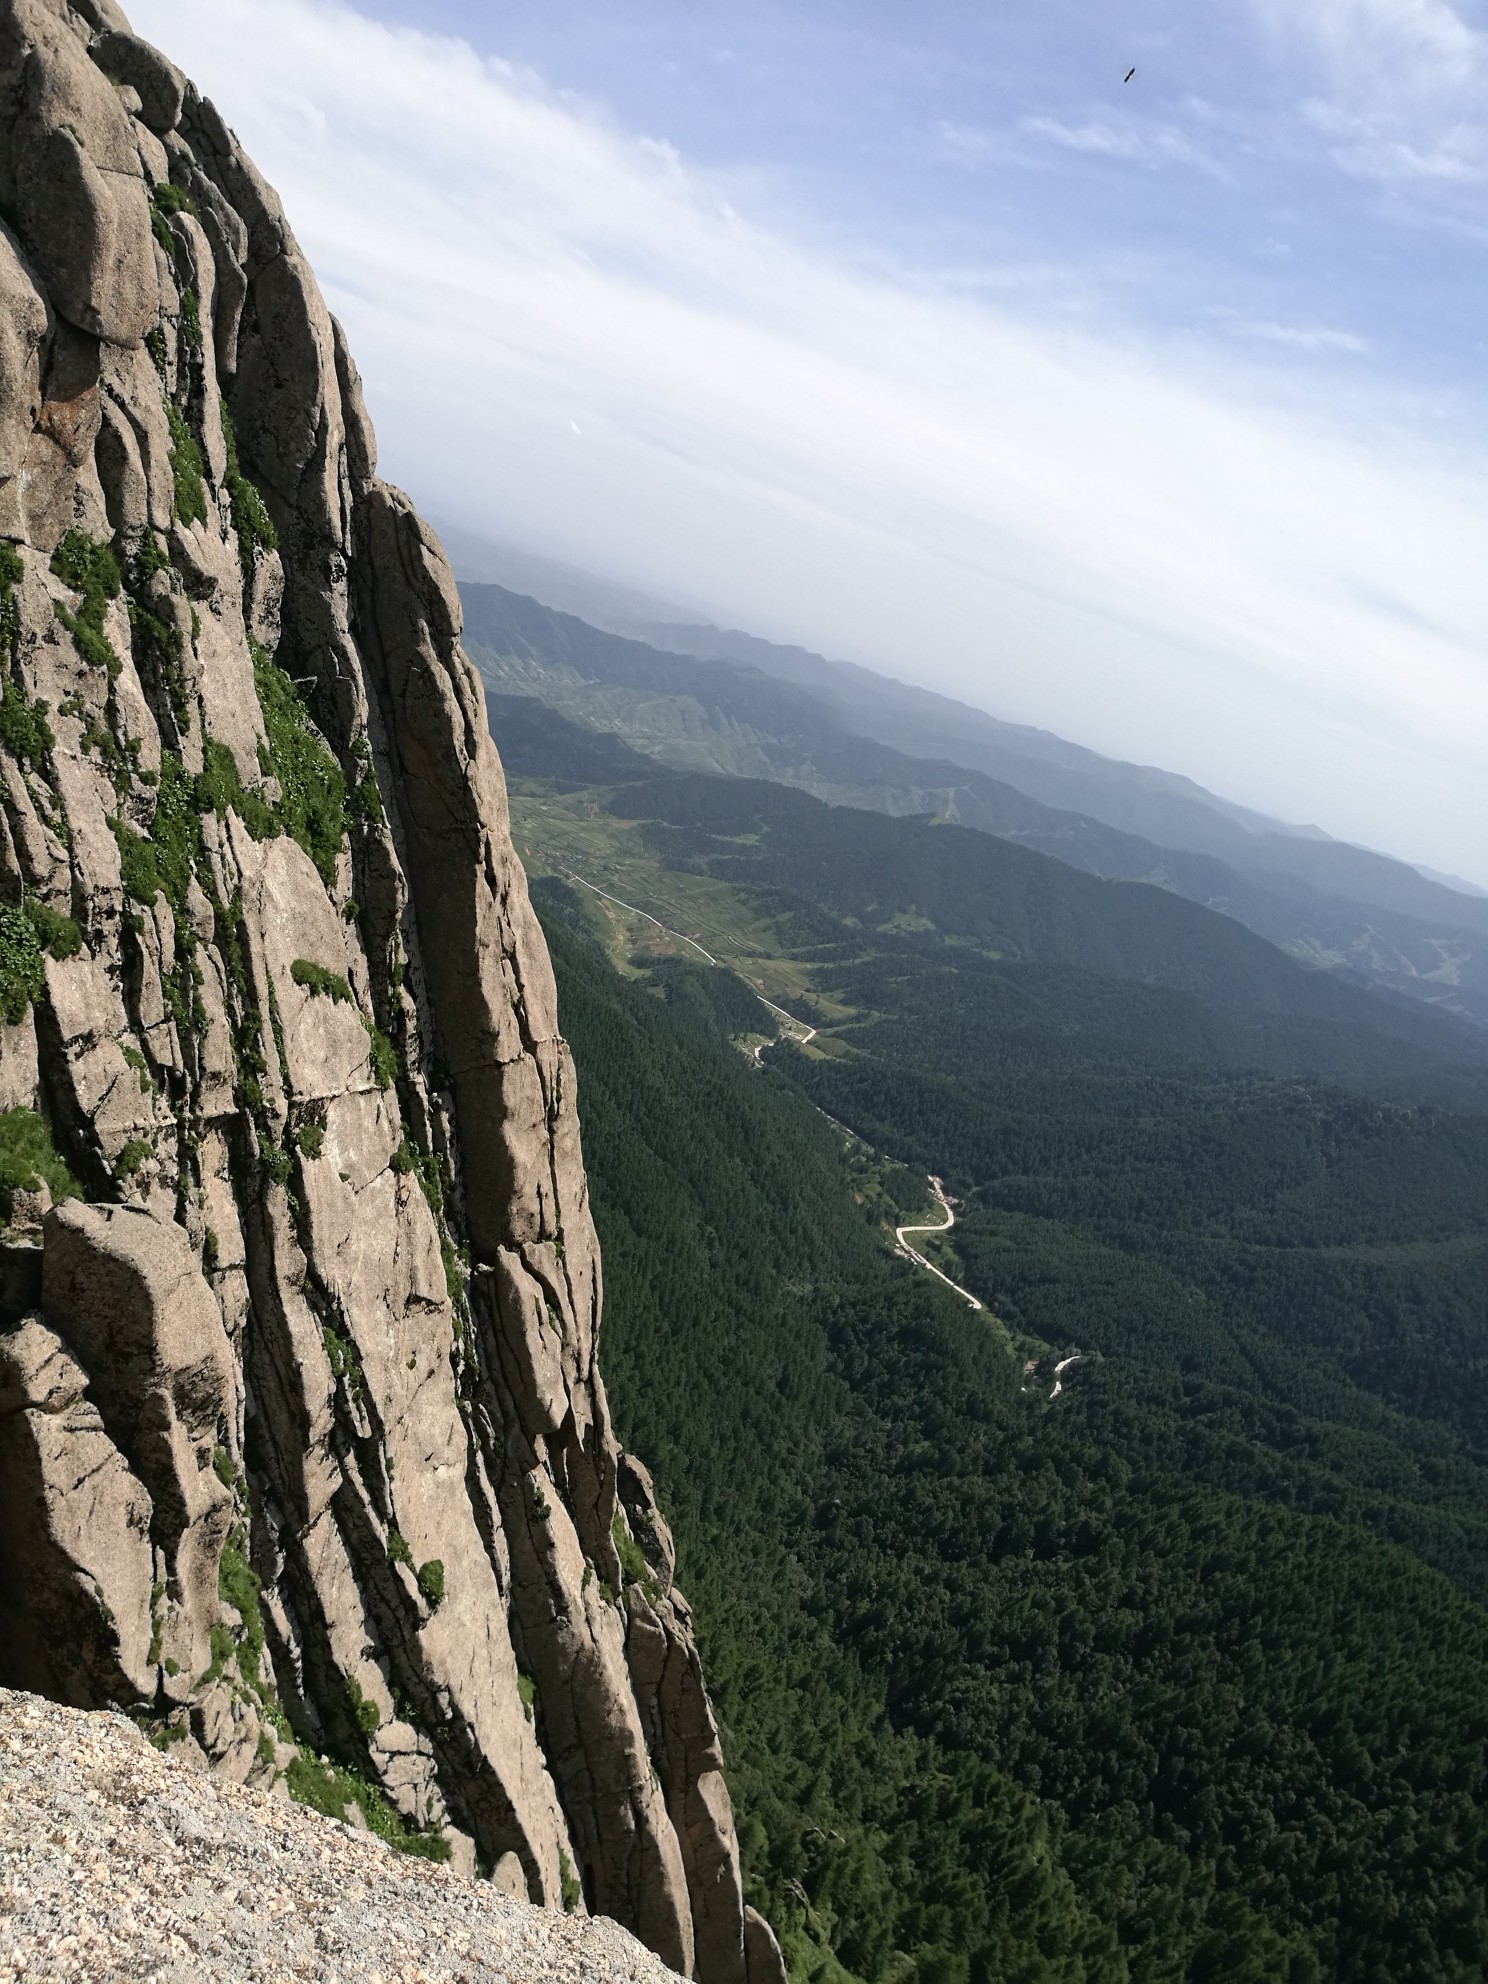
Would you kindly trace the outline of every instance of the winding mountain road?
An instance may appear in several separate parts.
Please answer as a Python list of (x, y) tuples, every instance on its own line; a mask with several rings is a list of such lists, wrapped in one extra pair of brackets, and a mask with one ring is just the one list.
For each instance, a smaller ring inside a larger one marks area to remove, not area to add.
[[(940, 1234), (950, 1231), (955, 1222), (952, 1205), (945, 1193), (940, 1179), (932, 1175), (929, 1180), (935, 1197), (946, 1215), (941, 1225), (904, 1225), (896, 1228), (896, 1251), (941, 1281), (977, 1312), (985, 1308), (980, 1300), (945, 1274), (907, 1241), (906, 1234)], [(667, 936), (690, 947), (708, 963), (722, 969), (733, 969), (693, 939), (670, 928), (650, 913), (639, 909), (570, 870), (564, 878), (590, 890), (599, 898), (647, 922)], [(817, 1030), (773, 1003), (751, 986), (756, 999), (790, 1028), (798, 1044), (804, 1046), (816, 1037)], [(760, 1041), (752, 1051), (756, 1065), (762, 1065), (762, 1054), (771, 1041)], [(845, 1134), (852, 1135), (833, 1118), (826, 1118)], [(1061, 1386), (1056, 1382), (1056, 1395)]]
[(970, 1305), (973, 1310), (981, 1311), (984, 1306), (979, 1299), (959, 1285), (910, 1245), (905, 1236), (909, 1234), (943, 1234), (951, 1229), (955, 1222), (952, 1204), (944, 1192), (941, 1180), (932, 1175), (929, 1180), (935, 1197), (947, 1216), (941, 1225), (918, 1224), (901, 1226), (896, 1229), (897, 1251), (939, 1279)]
[(1049, 1396), (1051, 1400), (1057, 1397), (1063, 1389), (1063, 1374), (1070, 1365), (1077, 1361), (1082, 1361), (1082, 1354), (1077, 1352), (1068, 1356), (1055, 1366), (1055, 1384)]
[[(672, 929), (650, 914), (602, 889), (572, 871), (568, 871), (564, 878), (588, 889), (602, 899), (649, 923), (669, 937), (688, 945), (710, 964), (721, 969), (734, 969), (708, 951), (694, 939)], [(801, 1046), (816, 1037), (817, 1031), (770, 1001), (751, 986), (751, 990), (760, 1003), (790, 1027), (797, 1030), (795, 1037)], [(761, 1052), (770, 1041), (761, 1041), (754, 1050), (755, 1062), (759, 1064)]]

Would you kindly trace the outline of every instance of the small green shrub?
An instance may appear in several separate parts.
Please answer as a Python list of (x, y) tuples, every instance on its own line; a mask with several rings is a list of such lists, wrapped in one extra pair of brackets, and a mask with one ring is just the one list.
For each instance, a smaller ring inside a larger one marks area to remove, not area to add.
[(353, 1345), (327, 1324), (322, 1330), (323, 1343), (333, 1376), (338, 1380), (344, 1380), (353, 1399), (359, 1402), (363, 1392), (363, 1374), (359, 1358)]
[(111, 680), (119, 675), (121, 663), (102, 629), (108, 603), (119, 596), (122, 582), (118, 565), (111, 550), (75, 526), (69, 529), (52, 555), (49, 569), (82, 598), (76, 614), (54, 601), (55, 616), (69, 632), (80, 655), (91, 666), (105, 669)]
[(374, 1735), (382, 1722), (376, 1703), (366, 1697), (355, 1676), (347, 1676), (346, 1689), (348, 1701), (354, 1720), (365, 1735)]
[(562, 1902), (565, 1913), (572, 1913), (577, 1907), (582, 1896), (582, 1890), (565, 1851), (559, 1847), (561, 1894)]
[(536, 1694), (536, 1684), (534, 1678), (528, 1674), (519, 1672), (517, 1679), (518, 1691), (525, 1717), (530, 1723), (533, 1719), (533, 1710)]
[(395, 1528), (391, 1528), (388, 1533), (386, 1549), (389, 1561), (404, 1564), (412, 1568), (413, 1564), (411, 1550), (399, 1531)]
[(82, 933), (78, 924), (70, 917), (54, 910), (37, 898), (29, 897), (24, 904), (25, 913), (35, 932), (40, 948), (59, 961), (76, 955), (82, 946)]
[(329, 997), (336, 1003), (354, 1004), (353, 996), (345, 977), (306, 959), (298, 958), (291, 963), (291, 977), (295, 983), (307, 989), (312, 995)]
[(199, 219), (199, 209), (195, 198), (186, 190), (167, 181), (158, 183), (151, 187), (149, 196), (152, 206), (162, 214), (171, 215), (183, 211)]
[(639, 1584), (647, 1597), (653, 1601), (659, 1597), (659, 1590), (653, 1573), (639, 1546), (628, 1531), (621, 1513), (617, 1509), (612, 1519), (612, 1536), (626, 1582)]
[(126, 1141), (119, 1153), (114, 1166), (121, 1177), (132, 1177), (152, 1155), (152, 1147), (148, 1141), (136, 1138)]
[(323, 1127), (308, 1122), (299, 1128), (296, 1138), (297, 1144), (302, 1154), (312, 1159), (318, 1158), (323, 1148), (325, 1135)]
[(164, 182), (150, 188), (151, 225), (155, 238), (174, 263), (178, 259), (179, 245), (169, 226), (169, 216), (184, 211), (199, 218), (197, 204), (190, 194), (168, 182)]
[(18, 553), (10, 543), (0, 540), (0, 658), (12, 655), (20, 624), (20, 609), (13, 596), (13, 588), (24, 579), (24, 564)]
[(144, 907), (152, 907), (161, 888), (154, 844), (120, 820), (110, 818), (109, 823), (119, 846), (123, 887), (127, 896)]
[(133, 652), (143, 679), (148, 682), (152, 673), (157, 674), (165, 687), (177, 725), (184, 730), (189, 722), (190, 703), (182, 661), (183, 638), (179, 627), (171, 620), (161, 618), (137, 597), (130, 595), (129, 614)]
[(16, 761), (39, 769), (55, 744), (55, 737), (47, 721), (48, 705), (43, 701), (28, 702), (19, 682), (11, 678), (6, 680), (0, 695), (0, 741)]
[(442, 1863), (449, 1859), (449, 1842), (439, 1833), (421, 1832), (394, 1809), (380, 1789), (349, 1769), (317, 1760), (302, 1750), (286, 1771), (286, 1780), (291, 1797), (328, 1817), (344, 1820), (346, 1805), (356, 1803), (369, 1830), (395, 1850)]
[(200, 350), (204, 344), (197, 297), (193, 288), (187, 287), (182, 290), (180, 297), (180, 332), (183, 343), (190, 349)]
[(248, 1562), (243, 1545), (243, 1532), (238, 1528), (224, 1545), (219, 1564), (219, 1596), (239, 1613), (243, 1625), (236, 1644), (239, 1669), (246, 1683), (262, 1695), (265, 1686), (261, 1666), (265, 1637), (260, 1601), (261, 1581)]
[[(111, 817), (108, 822), (119, 846), (123, 887), (129, 898), (144, 907), (152, 907), (158, 893), (164, 893), (179, 919), (185, 916), (186, 895), (201, 842), (193, 779), (176, 756), (163, 751), (156, 806), (151, 836), (142, 836), (124, 821)], [(179, 933), (184, 943), (189, 932), (183, 925)]]
[(420, 1591), (431, 1607), (436, 1608), (442, 1603), (445, 1595), (445, 1574), (442, 1560), (435, 1559), (426, 1562), (417, 1569), (417, 1581)]
[(229, 1628), (221, 1624), (212, 1625), (210, 1633), (211, 1660), (208, 1667), (197, 1682), (199, 1688), (208, 1686), (220, 1679), (228, 1662), (237, 1654), (237, 1641)]
[(368, 770), (354, 787), (352, 797), (353, 809), (358, 817), (374, 824), (381, 824), (384, 818), (384, 812), (377, 783), (372, 772)]
[(188, 886), (200, 846), (200, 829), (196, 801), (195, 782), (179, 758), (171, 752), (163, 750), (155, 812), (151, 832), (158, 882), (179, 917), (184, 914)]
[(380, 1090), (388, 1090), (397, 1077), (398, 1065), (396, 1052), (388, 1038), (369, 1020), (363, 1016), (363, 1022), (369, 1037), (369, 1058), (374, 1079)]
[(35, 1191), (44, 1181), (54, 1201), (81, 1196), (80, 1188), (53, 1143), (47, 1122), (37, 1113), (27, 1108), (14, 1108), (0, 1113), (0, 1198), (16, 1190)]
[(33, 1001), (41, 996), (45, 986), (41, 947), (35, 926), (23, 910), (0, 904), (0, 1013), (8, 1024), (19, 1025)]
[(207, 512), (203, 462), (200, 449), (183, 416), (168, 397), (165, 406), (171, 439), (169, 455), (174, 483), (174, 514), (180, 522), (205, 521)]

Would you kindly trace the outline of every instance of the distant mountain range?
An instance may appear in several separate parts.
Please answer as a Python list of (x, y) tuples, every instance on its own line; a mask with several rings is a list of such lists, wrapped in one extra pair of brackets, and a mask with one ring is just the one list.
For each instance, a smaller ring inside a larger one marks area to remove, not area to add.
[[(618, 595), (591, 581), (592, 609), (630, 610), (651, 639), (620, 634), (495, 583), (462, 581), (466, 645), (493, 694), (535, 699), (676, 769), (720, 772), (792, 784), (830, 801), (895, 815), (926, 814), (1006, 838), (1094, 875), (1151, 882), (1238, 920), (1300, 960), (1488, 1026), (1488, 899), (1450, 887), (1402, 863), (1309, 830), (1292, 830), (1213, 796), (1178, 775), (1122, 763), (846, 663), (697, 623), (643, 619), (644, 595)], [(522, 566), (530, 580), (560, 591), (564, 568), (529, 559)]]

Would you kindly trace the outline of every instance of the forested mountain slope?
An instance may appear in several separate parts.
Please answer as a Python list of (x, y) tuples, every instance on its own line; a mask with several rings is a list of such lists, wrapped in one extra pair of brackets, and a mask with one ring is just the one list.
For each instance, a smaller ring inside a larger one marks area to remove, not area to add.
[[(877, 1979), (1468, 1979), (1488, 1964), (1488, 1489), (1477, 1417), (1448, 1399), (1484, 1396), (1462, 1338), (1482, 1335), (1482, 1119), (1367, 1103), (1329, 1087), (1242, 1073), (1223, 1051), (1164, 1045), (1166, 1014), (1124, 1004), (1122, 982), (1058, 966), (979, 966), (962, 940), (838, 927), (874, 982), (840, 1046), (825, 1055), (776, 1046), (759, 1069), (730, 1042), (759, 1025), (759, 1006), (733, 975), (651, 949), (617, 972), (605, 950), (625, 919), (588, 892), (536, 882), (582, 1088), (596, 1219), (606, 1248), (611, 1393), (624, 1434), (656, 1458), (735, 1773), (748, 1890), (782, 1927), (793, 1975)], [(915, 1163), (946, 1170), (962, 1199), (953, 1264), (992, 1308), (978, 1315), (890, 1252), (886, 1235), (924, 1187), (844, 1140), (808, 1097)], [(1295, 1261), (1341, 1281), (1347, 1322), (1370, 1316), (1413, 1370), (1445, 1374), (1437, 1394), (1410, 1397), (1287, 1269)], [(974, 984), (938, 1030), (918, 967), (927, 957)], [(1003, 978), (989, 1009), (1012, 1033), (954, 1041), (979, 1008), (979, 970)], [(812, 902), (824, 983), (840, 971)], [(1254, 1272), (1254, 1247), (1284, 1264), (1280, 1283)], [(1051, 1366), (1078, 1351), (1054, 1400)]]

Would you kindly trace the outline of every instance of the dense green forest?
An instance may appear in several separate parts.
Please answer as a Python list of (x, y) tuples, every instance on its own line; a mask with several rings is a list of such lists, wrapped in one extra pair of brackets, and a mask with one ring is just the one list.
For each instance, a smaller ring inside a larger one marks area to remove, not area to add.
[[(585, 1145), (606, 1266), (605, 1368), (623, 1437), (655, 1465), (722, 1718), (751, 1894), (780, 1927), (795, 1976), (930, 1979), (1477, 1978), (1488, 1965), (1488, 1498), (1481, 1439), (1485, 1149), (1482, 1120), (1443, 1103), (1473, 1096), (1472, 1054), (1389, 1009), (1320, 1007), (1262, 958), (1242, 957), (1251, 984), (1193, 983), (1194, 959), (1112, 930), (1077, 896), (1046, 924), (1075, 955), (1040, 957), (1039, 925), (968, 931), (965, 890), (928, 914), (918, 885), (886, 900), (791, 824), (678, 820), (635, 787), (615, 794), (615, 818), (650, 818), (674, 861), (725, 867), (817, 947), (819, 984), (852, 1014), (807, 1054), (779, 1043), (758, 1069), (730, 1041), (760, 1022), (736, 978), (672, 959), (620, 977), (570, 889), (536, 884), (578, 1067)], [(882, 1225), (892, 1198), (917, 1208), (924, 1188), (846, 1141), (813, 1102), (910, 1165), (942, 1172), (960, 1196), (956, 1263), (994, 1312), (978, 1315), (888, 1250)], [(1023, 1358), (1083, 1352), (1058, 1400), (1023, 1376)], [(1107, 949), (1099, 971), (1078, 958), (1081, 916)], [(1395, 1099), (1412, 1068), (1437, 1101)]]

